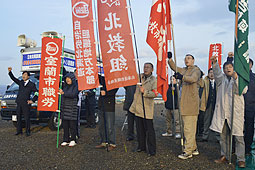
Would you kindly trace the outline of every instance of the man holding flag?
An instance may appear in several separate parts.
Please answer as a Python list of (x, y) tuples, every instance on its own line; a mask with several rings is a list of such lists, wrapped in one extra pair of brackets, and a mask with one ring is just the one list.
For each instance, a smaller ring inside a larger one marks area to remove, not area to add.
[(236, 143), (236, 152), (238, 164), (240, 168), (245, 168), (245, 149), (243, 136), (244, 114), (244, 101), (243, 94), (246, 93), (249, 82), (249, 63), (248, 40), (249, 29), (248, 12), (248, 0), (229, 0), (229, 10), (236, 13), (235, 31), (234, 54), (234, 65), (230, 62), (226, 62), (223, 67), (225, 74), (222, 74), (217, 63), (216, 57), (212, 56), (213, 68), (216, 79), (216, 83), (219, 89), (218, 94), (225, 96), (221, 96), (217, 96), (217, 101), (216, 106), (217, 110), (215, 110), (214, 117), (210, 128), (215, 131), (221, 133), (221, 157), (219, 160), (215, 160), (216, 163), (223, 163), (229, 161), (231, 164), (232, 148), (232, 135), (234, 135)]
[(194, 65), (195, 60), (193, 56), (191, 54), (187, 54), (185, 57), (185, 63), (186, 67), (182, 68), (176, 66), (176, 65), (172, 59), (172, 54), (173, 53), (169, 52), (169, 64), (171, 68), (171, 69), (175, 71), (175, 73), (174, 77), (182, 81), (182, 91), (181, 95), (180, 106), (179, 106), (183, 121), (184, 125), (184, 132), (185, 140), (184, 149), (184, 153), (178, 156), (181, 159), (186, 159), (190, 158), (194, 155), (198, 155), (199, 154), (196, 143), (196, 137), (197, 121), (199, 110), (199, 88), (198, 83), (200, 79), (201, 75), (201, 71), (198, 67)]

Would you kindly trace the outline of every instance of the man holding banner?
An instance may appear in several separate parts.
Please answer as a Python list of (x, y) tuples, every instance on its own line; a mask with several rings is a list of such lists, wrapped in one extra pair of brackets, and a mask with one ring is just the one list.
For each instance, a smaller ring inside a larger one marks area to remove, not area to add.
[(154, 106), (154, 102), (153, 98), (154, 98), (158, 95), (157, 88), (157, 82), (156, 78), (152, 75), (153, 70), (153, 66), (152, 63), (145, 63), (144, 66), (144, 72), (141, 76), (141, 85), (137, 85), (136, 90), (134, 95), (134, 99), (129, 111), (135, 114), (136, 115), (137, 135), (138, 145), (137, 152), (146, 151), (146, 143), (148, 147), (148, 152), (149, 156), (154, 156), (156, 153), (156, 140), (154, 128), (153, 124)]
[(198, 155), (199, 153), (197, 149), (196, 141), (197, 117), (198, 119), (199, 109), (199, 88), (198, 83), (200, 79), (201, 73), (200, 69), (196, 66), (194, 64), (195, 60), (193, 56), (191, 54), (187, 54), (185, 57), (185, 63), (186, 67), (183, 68), (177, 67), (172, 59), (172, 55), (170, 53), (169, 58), (169, 64), (171, 68), (171, 69), (175, 71), (175, 78), (181, 80), (182, 82), (182, 90), (180, 104), (180, 110), (182, 117), (184, 125), (184, 129), (185, 143), (184, 153), (178, 156), (181, 159), (186, 159), (190, 158), (194, 155)]

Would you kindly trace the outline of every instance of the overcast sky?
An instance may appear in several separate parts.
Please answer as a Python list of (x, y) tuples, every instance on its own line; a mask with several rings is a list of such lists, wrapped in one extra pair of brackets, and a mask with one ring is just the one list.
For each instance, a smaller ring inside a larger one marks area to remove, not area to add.
[[(45, 31), (56, 31), (66, 36), (65, 48), (73, 49), (72, 23), (71, 0), (14, 0), (10, 1), (1, 1), (0, 12), (1, 29), (0, 61), (0, 84), (4, 85), (12, 83), (10, 79), (7, 75), (7, 67), (12, 65), (15, 76), (20, 76), (21, 61), (20, 47), (17, 47), (17, 37), (21, 34), (25, 34), (29, 37), (37, 41), (37, 46), (41, 46), (41, 33)], [(195, 62), (205, 73), (208, 66), (209, 43), (223, 42), (223, 62), (226, 58), (226, 54), (230, 51), (233, 51), (234, 29), (234, 13), (228, 11), (228, 0), (171, 0), (171, 7), (172, 11), (175, 36), (178, 65), (185, 66), (183, 61), (185, 54), (190, 53), (195, 56)], [(136, 35), (138, 44), (139, 56), (142, 64), (146, 61), (156, 62), (156, 56), (150, 47), (146, 43), (147, 26), (148, 24), (152, 0), (131, 0)], [(250, 16), (250, 34), (249, 38), (250, 58), (255, 59), (255, 0), (249, 0)]]

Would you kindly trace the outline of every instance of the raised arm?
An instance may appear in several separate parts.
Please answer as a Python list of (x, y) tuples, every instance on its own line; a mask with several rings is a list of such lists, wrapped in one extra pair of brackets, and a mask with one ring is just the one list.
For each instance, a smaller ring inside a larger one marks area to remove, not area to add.
[(182, 73), (183, 72), (183, 68), (179, 67), (177, 67), (177, 71), (176, 70), (176, 65), (174, 61), (170, 58), (168, 62), (168, 63), (170, 67), (173, 71), (178, 72)]
[(9, 75), (10, 77), (15, 83), (19, 85), (20, 84), (20, 80), (15, 77), (12, 72), (12, 67), (8, 67)]
[(212, 56), (211, 60), (212, 62), (212, 67), (214, 75), (215, 81), (217, 85), (217, 86), (221, 85), (221, 84), (224, 79), (224, 75), (220, 68), (218, 63), (217, 60), (216, 56)]

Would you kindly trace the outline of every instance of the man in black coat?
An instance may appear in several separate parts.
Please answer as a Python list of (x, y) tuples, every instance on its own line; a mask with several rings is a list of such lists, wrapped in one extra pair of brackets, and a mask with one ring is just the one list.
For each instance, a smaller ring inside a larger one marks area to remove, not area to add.
[(86, 110), (87, 116), (86, 114), (87, 119), (87, 123), (86, 128), (96, 128), (95, 118), (95, 114), (96, 100), (95, 96), (96, 90), (97, 89), (89, 89), (91, 90), (86, 90), (84, 91), (85, 99), (85, 104)]
[(99, 76), (100, 85), (102, 85), (102, 87), (100, 90), (100, 95), (98, 103), (99, 113), (99, 127), (100, 143), (101, 144), (96, 146), (97, 149), (104, 148), (106, 147), (106, 143), (110, 144), (109, 145), (108, 150), (110, 151), (116, 148), (115, 126), (115, 96), (118, 90), (118, 88), (107, 91), (106, 89), (105, 78), (101, 76)]
[(134, 139), (135, 135), (134, 134), (134, 128), (135, 116), (136, 118), (135, 114), (130, 112), (129, 109), (132, 103), (134, 98), (134, 94), (136, 90), (136, 85), (131, 85), (133, 86), (128, 86), (124, 87), (126, 91), (124, 104), (123, 106), (123, 110), (127, 111), (128, 121), (128, 129), (127, 136), (126, 140), (129, 141), (135, 140)]
[[(13, 74), (12, 71), (12, 67), (8, 67), (9, 75), (12, 80), (19, 86), (19, 91), (15, 102), (17, 103), (17, 112), (16, 110), (17, 118), (17, 132), (15, 135), (23, 134), (22, 133), (22, 119), (21, 115), (23, 114), (25, 119), (26, 125), (26, 136), (30, 136), (30, 104), (31, 104), (37, 100), (38, 96), (38, 91), (35, 84), (29, 80), (30, 73), (26, 71), (25, 70), (22, 74), (22, 80), (17, 79)], [(34, 92), (35, 94), (32, 100), (30, 100), (30, 94)]]
[(251, 69), (253, 65), (253, 60), (251, 59), (249, 60), (250, 72), (250, 81), (248, 86), (248, 90), (247, 92), (244, 96), (245, 102), (245, 131), (244, 135), (245, 147), (245, 152), (246, 154), (250, 154), (251, 150), (251, 146), (253, 142), (254, 130), (254, 126), (255, 108), (255, 75), (252, 71)]
[[(180, 127), (179, 123), (178, 106), (178, 98), (176, 81), (175, 77), (171, 77), (171, 83), (169, 86), (167, 93), (167, 102), (166, 100), (165, 105), (166, 111), (165, 109), (166, 119), (166, 124), (167, 126), (166, 133), (163, 133), (162, 136), (171, 136), (175, 135), (175, 138), (180, 138)], [(174, 95), (173, 97), (173, 93), (174, 91)]]

